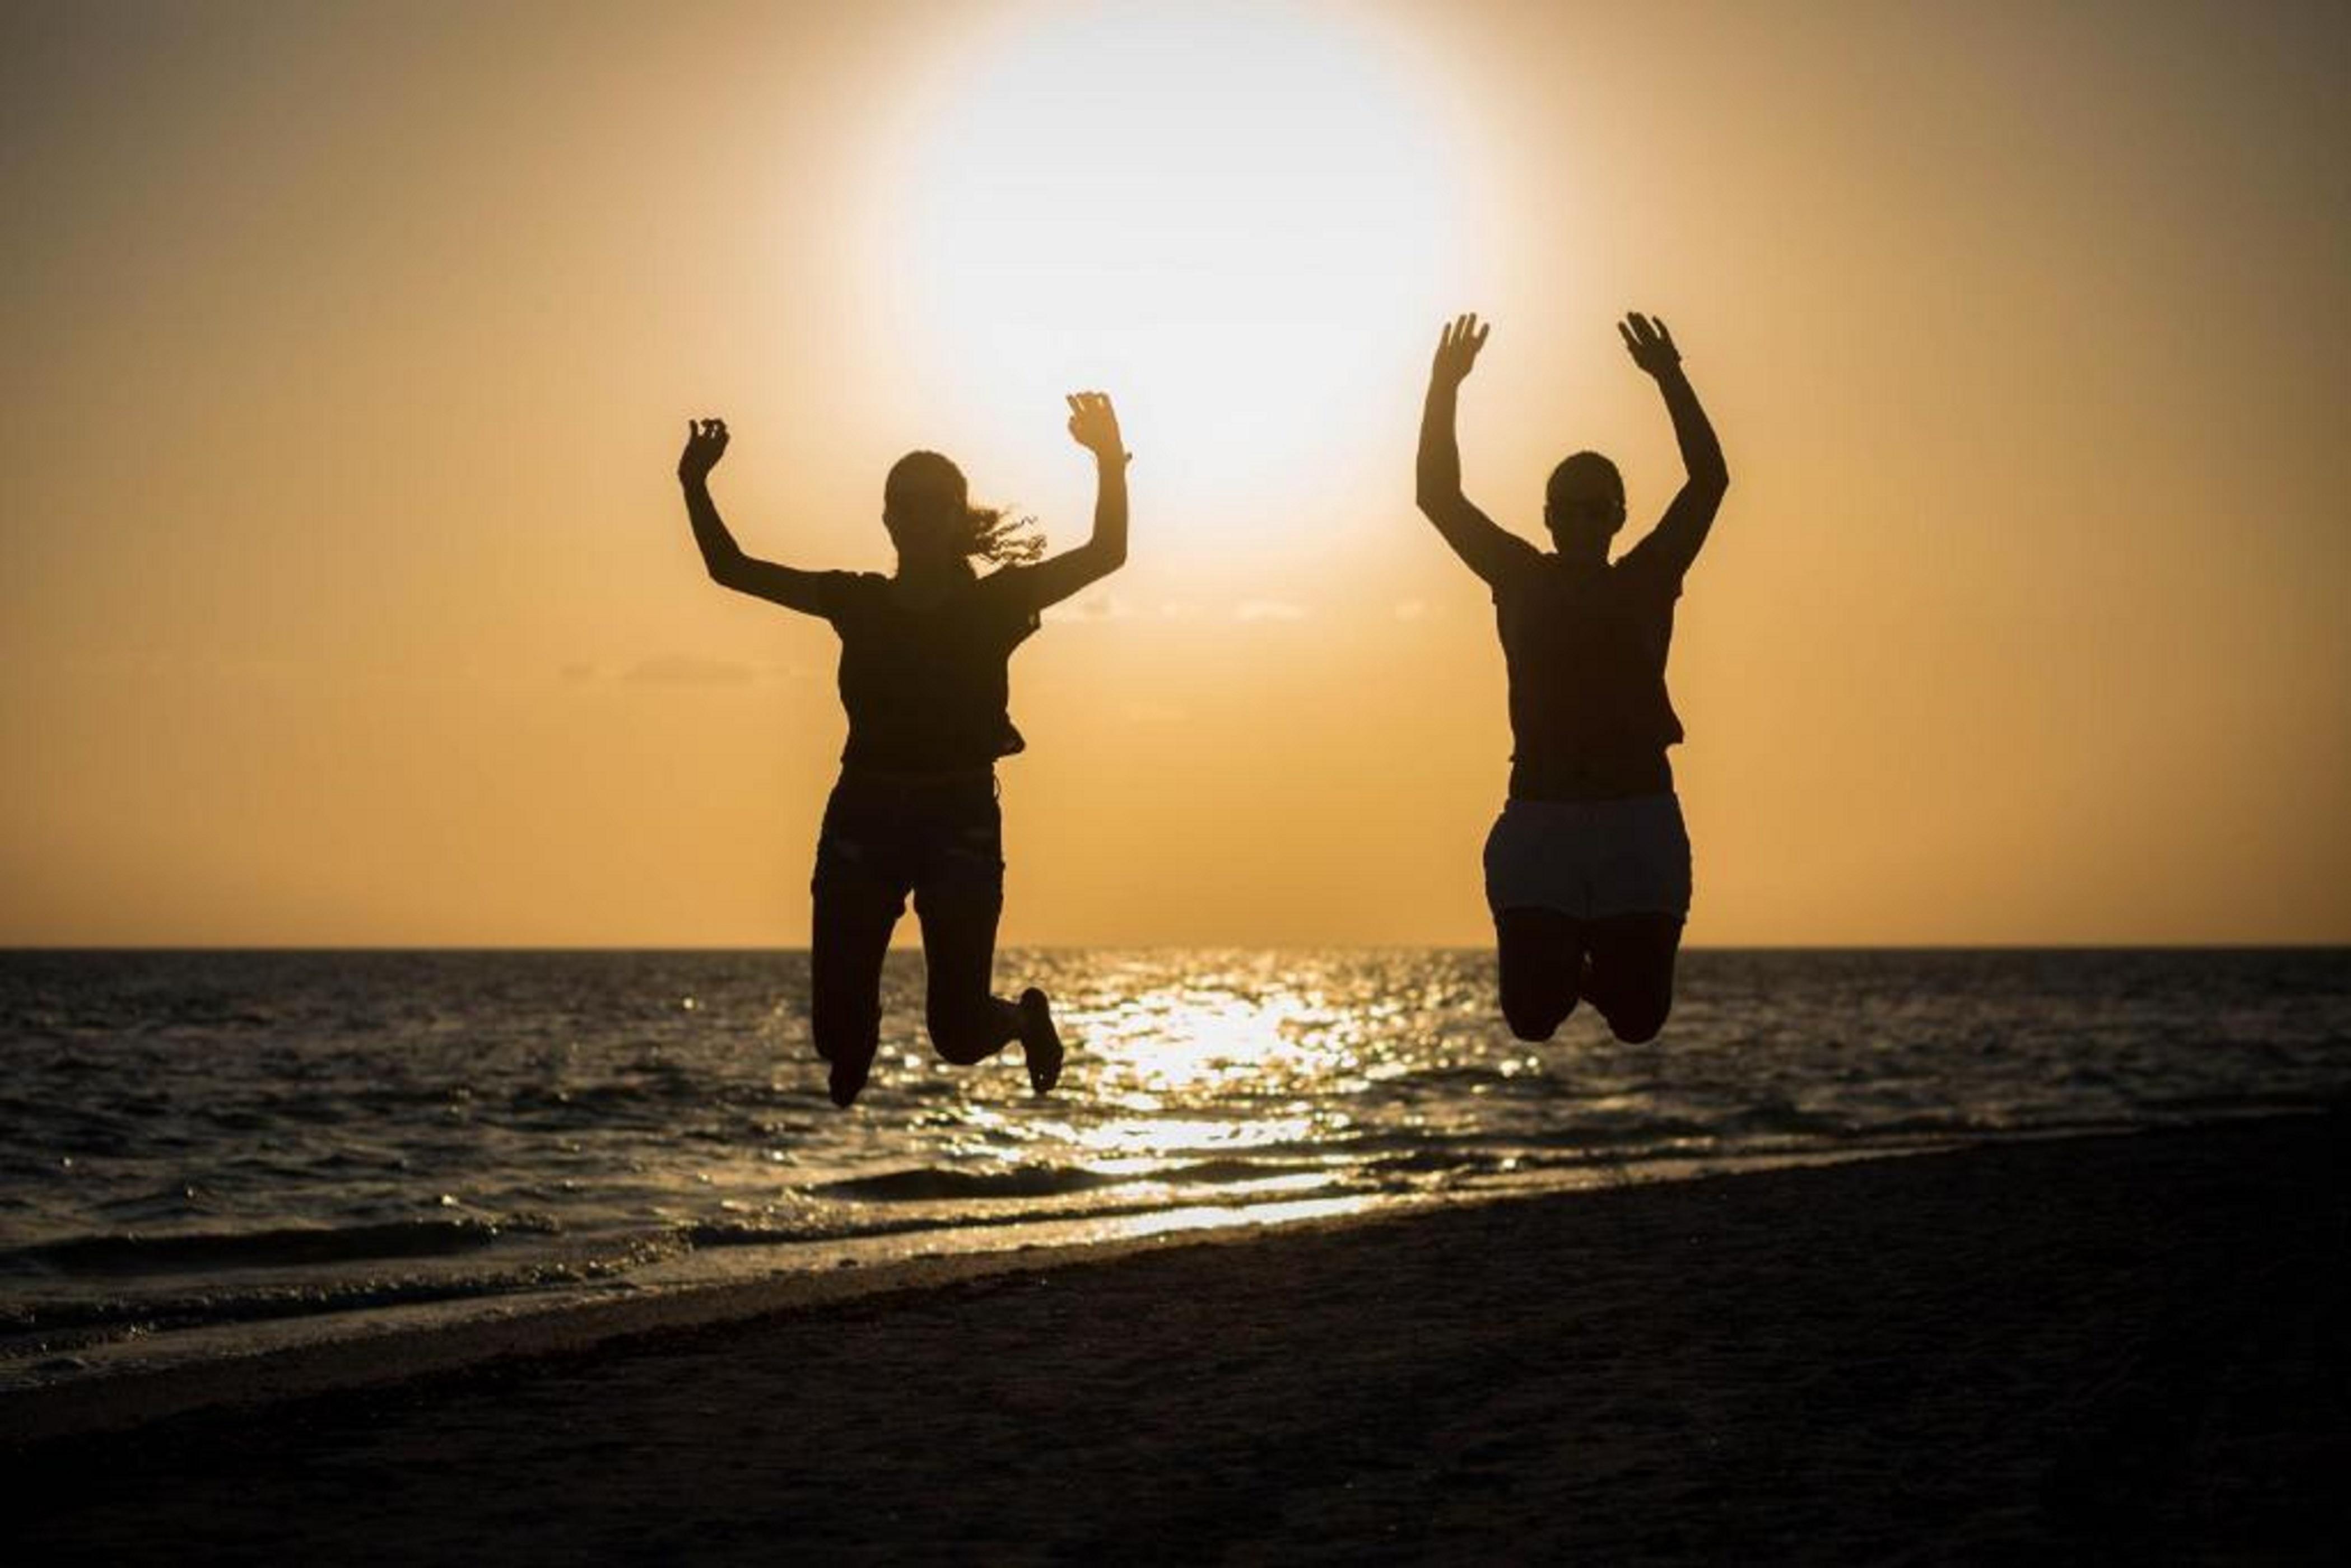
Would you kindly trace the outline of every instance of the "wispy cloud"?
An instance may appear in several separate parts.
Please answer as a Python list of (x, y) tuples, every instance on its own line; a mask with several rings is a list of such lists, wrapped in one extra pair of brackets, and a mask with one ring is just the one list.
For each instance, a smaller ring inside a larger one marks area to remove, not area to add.
[(631, 668), (622, 678), (631, 681), (679, 686), (710, 686), (747, 684), (758, 675), (753, 666), (745, 663), (682, 654), (668, 654), (644, 659)]
[(1110, 594), (1082, 596), (1050, 607), (1043, 612), (1041, 619), (1056, 622), (1091, 622), (1129, 619), (1134, 613), (1132, 605), (1118, 596)]

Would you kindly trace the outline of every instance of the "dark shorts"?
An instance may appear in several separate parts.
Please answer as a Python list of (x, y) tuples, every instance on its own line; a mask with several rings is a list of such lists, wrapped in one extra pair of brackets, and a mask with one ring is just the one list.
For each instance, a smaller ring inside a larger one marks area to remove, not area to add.
[(1484, 857), (1488, 900), (1496, 916), (1513, 909), (1546, 909), (1585, 921), (1624, 915), (1687, 916), (1691, 901), (1691, 849), (1677, 795), (1666, 793), (1625, 798), (1583, 801), (1511, 799), (1489, 834)]
[(909, 892), (990, 892), (1000, 899), (1002, 888), (1001, 817), (993, 774), (979, 773), (946, 778), (903, 781), (845, 773), (831, 794), (823, 816), (814, 875), (814, 889), (857, 888), (888, 896), (901, 905)]

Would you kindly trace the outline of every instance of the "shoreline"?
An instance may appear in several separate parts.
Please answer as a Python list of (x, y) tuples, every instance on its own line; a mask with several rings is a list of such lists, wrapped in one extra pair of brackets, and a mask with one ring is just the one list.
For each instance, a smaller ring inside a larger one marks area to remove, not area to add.
[(43, 1552), (139, 1560), (201, 1550), (368, 1562), (490, 1554), (539, 1561), (630, 1553), (748, 1562), (785, 1551), (857, 1560), (1066, 1559), (1097, 1555), (1341, 1560), (1581, 1554), (1636, 1560), (1945, 1558), (2082, 1552), (2324, 1561), (2343, 1538), (2351, 1298), (2335, 1279), (2351, 1231), (2342, 1114), (2030, 1142), (1071, 1249), (925, 1259), (651, 1302), (643, 1321), (579, 1342), (536, 1332), (455, 1366), (409, 1357), (366, 1384), (244, 1378), (247, 1403), (40, 1438), (12, 1399), (5, 1445), (36, 1501), (19, 1521)]
[(134, 1329), (122, 1335), (13, 1353), (9, 1378), (0, 1382), (0, 1443), (121, 1428), (218, 1405), (283, 1399), (402, 1380), (507, 1356), (574, 1350), (665, 1329), (728, 1322), (863, 1294), (929, 1288), (1046, 1261), (1058, 1267), (1116, 1259), (1137, 1250), (1378, 1222), (1440, 1211), (1564, 1198), (1627, 1187), (1740, 1179), (1773, 1171), (1913, 1158), (2009, 1144), (2111, 1137), (2331, 1114), (2315, 1107), (2234, 1113), (2175, 1123), (2066, 1124), (1974, 1136), (1922, 1135), (1826, 1147), (1626, 1155), (1445, 1193), (1433, 1190), (1278, 1192), (1034, 1216), (993, 1216), (890, 1227), (818, 1239), (695, 1245), (616, 1273), (485, 1293), (421, 1291), (406, 1299)]
[(667, 1261), (611, 1284), (584, 1282), (507, 1295), (420, 1302), (167, 1331), (176, 1351), (208, 1334), (230, 1341), (230, 1349), (146, 1360), (150, 1347), (133, 1343), (92, 1347), (77, 1355), (130, 1351), (115, 1365), (0, 1391), (0, 1445), (119, 1431), (185, 1415), (329, 1396), (455, 1373), (503, 1359), (582, 1354), (609, 1344), (742, 1322), (855, 1300), (948, 1288), (1020, 1270), (1079, 1268), (1186, 1245), (1218, 1246), (1649, 1186), (1738, 1179), (1776, 1171), (1926, 1158), (1997, 1143), (2133, 1136), (2145, 1128), (2117, 1127), (2095, 1131), (2024, 1132), (1974, 1145), (1952, 1141), (1758, 1154), (1675, 1155), (1595, 1167), (1580, 1179), (1477, 1189), (1464, 1195), (1314, 1195), (983, 1223), (787, 1245), (813, 1260), (763, 1268), (751, 1247)]

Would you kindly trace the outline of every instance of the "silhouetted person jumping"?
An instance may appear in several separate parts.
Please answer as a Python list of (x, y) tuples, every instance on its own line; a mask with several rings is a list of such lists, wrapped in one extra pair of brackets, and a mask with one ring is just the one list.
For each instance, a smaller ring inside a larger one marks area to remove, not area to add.
[(1656, 379), (1673, 422), (1687, 478), (1655, 528), (1614, 563), (1608, 546), (1625, 519), (1625, 490), (1615, 465), (1596, 452), (1580, 452), (1562, 461), (1548, 479), (1543, 517), (1557, 551), (1548, 555), (1500, 527), (1463, 496), (1455, 430), (1457, 396), (1489, 332), (1470, 314), (1444, 329), (1433, 362), (1417, 458), (1417, 504), (1455, 551), (1491, 588), (1506, 660), (1514, 747), (1508, 801), (1484, 848), (1487, 896), (1498, 929), (1500, 1003), (1515, 1035), (1547, 1041), (1583, 998), (1595, 1005), (1622, 1041), (1652, 1040), (1670, 1012), (1675, 961), (1690, 897), (1690, 850), (1666, 753), (1684, 733), (1668, 699), (1665, 676), (1676, 599), (1729, 484), (1722, 452), (1663, 323), (1634, 313), (1618, 328), (1635, 365)]
[[(1070, 433), (1098, 460), (1098, 493), (1092, 536), (1086, 544), (1047, 560), (1023, 523), (970, 504), (963, 472), (937, 452), (909, 452), (887, 474), (883, 520), (899, 556), (895, 574), (799, 571), (745, 556), (727, 531), (708, 492), (707, 477), (729, 441), (723, 421), (693, 421), (678, 469), (695, 535), (711, 576), (719, 584), (830, 621), (841, 639), (839, 687), (849, 726), (841, 774), (824, 813), (813, 882), (811, 1031), (837, 1106), (850, 1106), (865, 1083), (879, 1043), (881, 971), (892, 933), (912, 893), (926, 959), (926, 1026), (937, 1054), (954, 1064), (979, 1063), (1019, 1039), (1036, 1093), (1054, 1087), (1064, 1058), (1044, 992), (1030, 987), (1015, 1004), (990, 993), (1003, 869), (995, 762), (1025, 745), (1007, 714), (1008, 656), (1039, 625), (1039, 612), (1117, 569), (1127, 556), (1126, 456), (1110, 399), (1092, 391), (1070, 397)], [(1000, 564), (985, 576), (973, 571), (974, 556)]]

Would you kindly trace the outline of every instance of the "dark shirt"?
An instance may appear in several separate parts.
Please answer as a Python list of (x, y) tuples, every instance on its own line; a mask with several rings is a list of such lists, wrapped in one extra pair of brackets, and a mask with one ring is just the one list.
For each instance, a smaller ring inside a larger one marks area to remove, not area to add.
[(1681, 573), (1665, 550), (1650, 548), (1655, 534), (1618, 561), (1604, 565), (1573, 564), (1531, 547), (1514, 553), (1492, 580), (1498, 623), (1508, 670), (1510, 714), (1514, 742), (1510, 793), (1514, 799), (1574, 800), (1617, 798), (1670, 791), (1673, 780), (1665, 752), (1685, 735), (1667, 694), (1665, 674)]
[(1020, 752), (1025, 743), (1008, 718), (1008, 657), (1038, 626), (1037, 612), (1015, 578), (1000, 571), (956, 588), (933, 604), (912, 609), (901, 604), (887, 576), (868, 573), (824, 573), (825, 614), (841, 639), (838, 687), (850, 725), (842, 763), (893, 772), (932, 773), (990, 766), (997, 758)]

